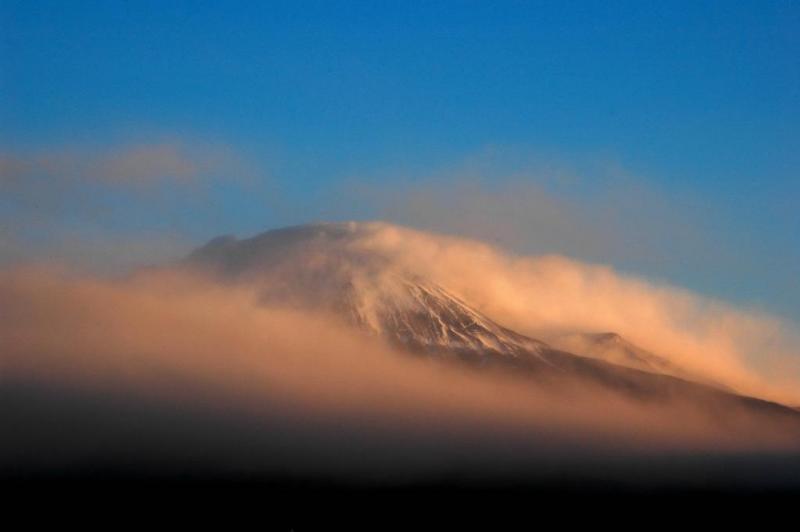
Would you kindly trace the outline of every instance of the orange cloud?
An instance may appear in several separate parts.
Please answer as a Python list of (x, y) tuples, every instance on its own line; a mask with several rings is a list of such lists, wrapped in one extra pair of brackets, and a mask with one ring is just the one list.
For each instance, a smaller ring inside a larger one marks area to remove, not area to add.
[(724, 414), (735, 430), (679, 398), (664, 404), (640, 403), (569, 378), (556, 387), (536, 386), (531, 381), (501, 374), (485, 374), (421, 360), (393, 350), (378, 341), (342, 328), (338, 322), (322, 314), (263, 305), (251, 289), (224, 286), (174, 272), (153, 273), (136, 279), (116, 282), (69, 278), (44, 272), (17, 271), (0, 274), (0, 296), (5, 306), (0, 328), (1, 373), (5, 382), (22, 379), (62, 383), (167, 401), (211, 402), (258, 416), (284, 415), (315, 428), (332, 422), (424, 438), (433, 434), (477, 438), (489, 432), (497, 443), (535, 438), (554, 441), (565, 438), (600, 448), (658, 449), (778, 449), (797, 444), (797, 435), (780, 423), (756, 419), (734, 409)]
[(643, 279), (616, 273), (611, 267), (584, 263), (559, 256), (524, 257), (506, 254), (493, 247), (473, 240), (437, 235), (384, 224), (367, 224), (354, 245), (386, 257), (399, 267), (420, 273), (450, 289), (503, 325), (535, 337), (548, 337), (564, 332), (617, 332), (631, 341), (684, 367), (747, 393), (800, 404), (800, 333), (795, 325), (767, 314), (744, 310), (670, 286), (653, 284)]

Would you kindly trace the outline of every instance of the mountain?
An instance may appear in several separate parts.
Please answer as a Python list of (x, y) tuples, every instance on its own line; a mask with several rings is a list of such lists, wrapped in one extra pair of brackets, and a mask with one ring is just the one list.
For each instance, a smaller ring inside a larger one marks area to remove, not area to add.
[(374, 240), (387, 231), (385, 223), (312, 224), (269, 231), (243, 241), (229, 236), (214, 239), (185, 259), (182, 265), (216, 276), (224, 282), (253, 284), (264, 301), (277, 301), (334, 313), (344, 322), (368, 334), (377, 336), (411, 353), (438, 359), (459, 361), (476, 368), (495, 367), (508, 370), (545, 385), (565, 376), (603, 387), (626, 396), (646, 400), (679, 398), (701, 405), (728, 405), (800, 419), (796, 411), (773, 402), (739, 395), (699, 376), (694, 376), (666, 359), (639, 347), (613, 333), (580, 333), (565, 337), (552, 345), (504, 327), (444, 286), (429, 279), (382, 249)]
[(480, 364), (536, 362), (552, 366), (556, 357), (554, 350), (544, 342), (525, 336), (500, 325), (442, 286), (407, 270), (397, 268), (385, 257), (365, 250), (356, 245), (364, 227), (352, 224), (317, 224), (269, 231), (247, 240), (223, 237), (215, 239), (189, 256), (186, 262), (193, 267), (210, 271), (223, 279), (255, 283), (261, 287), (262, 299), (285, 301), (331, 311), (351, 325), (415, 353), (439, 357), (454, 356)]

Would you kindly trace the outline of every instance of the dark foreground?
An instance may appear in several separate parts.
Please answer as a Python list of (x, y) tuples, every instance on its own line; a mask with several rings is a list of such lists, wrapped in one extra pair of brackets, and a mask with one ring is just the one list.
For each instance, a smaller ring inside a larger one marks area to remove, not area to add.
[[(513, 460), (513, 448), (501, 441), (481, 456), (471, 447), (460, 449), (447, 439), (426, 446), (414, 439), (401, 445), (394, 439), (365, 438), (355, 433), (333, 438), (334, 429), (307, 435), (291, 423), (273, 422), (264, 429), (224, 412), (165, 409), (164, 405), (114, 400), (113, 396), (35, 390), (7, 385), (0, 389), (0, 419), (4, 428), (0, 442), (0, 508), (5, 516), (18, 515), (27, 526), (46, 520), (64, 526), (92, 521), (108, 529), (133, 522), (160, 529), (166, 517), (182, 525), (197, 521), (227, 530), (230, 522), (241, 521), (262, 530), (351, 530), (355, 529), (456, 530), (476, 527), (488, 530), (530, 529), (556, 518), (561, 525), (579, 521), (645, 527), (668, 520), (705, 518), (714, 522), (746, 512), (759, 514), (763, 526), (776, 516), (776, 508), (796, 513), (800, 507), (800, 453), (662, 454), (603, 453), (595, 449), (572, 454), (560, 446), (541, 451), (534, 461)], [(419, 467), (418, 456), (437, 456), (436, 467)], [(633, 520), (640, 513), (648, 514), (646, 522)], [(443, 457), (459, 457), (447, 466)], [(327, 470), (325, 475), (308, 472)]]
[[(27, 522), (91, 523), (101, 525), (171, 523), (186, 525), (193, 523), (226, 527), (241, 523), (263, 530), (454, 530), (478, 528), (487, 530), (530, 529), (545, 520), (563, 525), (588, 523), (618, 528), (641, 527), (642, 515), (657, 525), (706, 522), (717, 524), (746, 515), (766, 524), (784, 514), (794, 515), (800, 503), (800, 481), (759, 484), (733, 481), (723, 476), (686, 484), (683, 479), (655, 484), (641, 481), (573, 477), (561, 480), (465, 479), (450, 478), (410, 483), (351, 482), (326, 479), (143, 473), (109, 471), (16, 473), (2, 479), (6, 488), (5, 507), (8, 515), (21, 511)], [(777, 463), (752, 463), (759, 473), (785, 476), (787, 470)], [(798, 461), (787, 465), (792, 476), (798, 469)]]

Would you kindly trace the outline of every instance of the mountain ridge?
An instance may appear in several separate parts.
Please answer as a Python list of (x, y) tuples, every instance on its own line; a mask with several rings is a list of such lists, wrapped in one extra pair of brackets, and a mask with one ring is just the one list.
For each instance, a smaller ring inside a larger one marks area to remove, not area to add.
[(408, 352), (439, 359), (455, 359), (474, 367), (494, 366), (512, 370), (517, 374), (547, 380), (568, 376), (582, 379), (626, 395), (648, 400), (679, 397), (709, 404), (728, 403), (784, 416), (792, 414), (800, 421), (797, 411), (779, 403), (739, 394), (684, 372), (667, 359), (632, 344), (616, 333), (578, 333), (603, 349), (613, 346), (623, 349), (622, 359), (609, 356), (588, 356), (584, 353), (569, 351), (504, 327), (443, 286), (394, 265), (390, 259), (361, 245), (362, 241), (390, 225), (379, 222), (301, 225), (269, 231), (241, 240), (231, 236), (218, 237), (191, 253), (182, 264), (232, 281), (256, 282), (265, 301), (287, 297), (296, 303), (330, 311), (363, 332), (377, 336)]

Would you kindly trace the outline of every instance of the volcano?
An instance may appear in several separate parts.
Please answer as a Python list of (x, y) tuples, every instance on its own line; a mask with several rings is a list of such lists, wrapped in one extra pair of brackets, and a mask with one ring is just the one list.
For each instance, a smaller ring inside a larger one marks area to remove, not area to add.
[[(294, 305), (332, 314), (344, 324), (384, 340), (408, 354), (461, 364), (474, 369), (496, 368), (531, 380), (531, 385), (548, 386), (565, 376), (591, 385), (600, 386), (626, 396), (649, 401), (681, 399), (716, 412), (739, 408), (800, 420), (796, 411), (781, 404), (743, 395), (704, 376), (695, 375), (664, 357), (637, 346), (613, 332), (577, 331), (550, 343), (515, 331), (499, 323), (444, 284), (426, 277), (422, 268), (402, 259), (403, 230), (380, 222), (347, 222), (304, 225), (274, 230), (243, 240), (230, 236), (216, 238), (187, 257), (180, 265), (216, 277), (220, 282), (253, 284), (263, 301)], [(390, 247), (381, 245), (387, 238), (394, 244)]]

